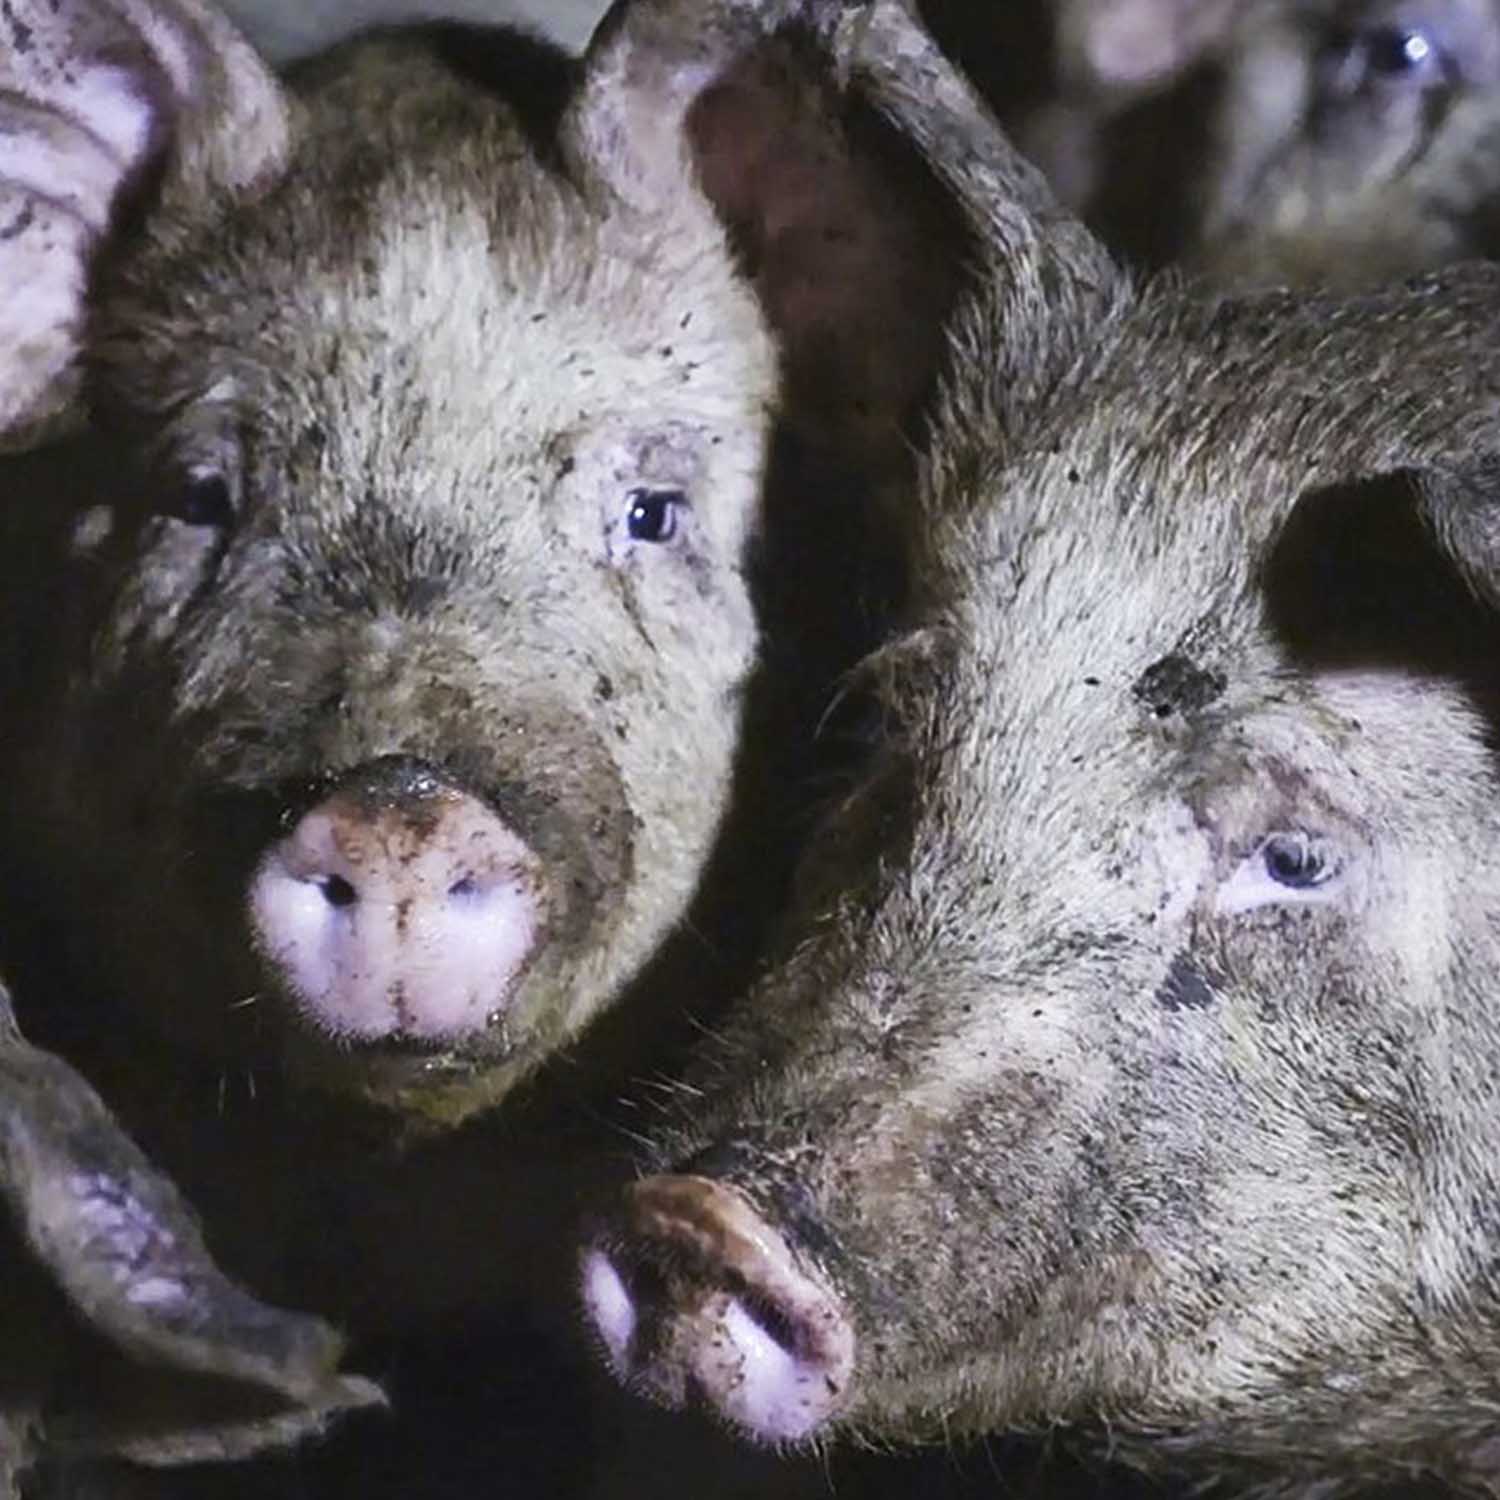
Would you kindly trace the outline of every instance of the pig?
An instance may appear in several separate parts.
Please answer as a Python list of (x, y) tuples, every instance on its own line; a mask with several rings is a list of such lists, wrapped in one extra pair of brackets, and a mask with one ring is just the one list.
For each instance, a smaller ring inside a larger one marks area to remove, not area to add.
[(1492, 1494), (1500, 1485), (1495, 1423), (1497, 1123), (1500, 774), (1494, 751), (1500, 267), (1474, 263), (1352, 297), (1280, 290), (1220, 298), (1130, 277), (1048, 194), (898, 0), (818, 6), (841, 72), (861, 81), (960, 194), (987, 244), (983, 283), (955, 315), (940, 410), (909, 506), (913, 607), (857, 678), (884, 715), (872, 769), (831, 811), (799, 877), (799, 912), (779, 963), (721, 1024), (631, 1185), (582, 1244), (581, 1288), (588, 1325), (616, 1376), (662, 1404), (700, 1406), (758, 1444), (790, 1446), (1040, 1431), (1148, 1472), (1267, 1493), (1323, 1496), (1421, 1481)]
[[(861, 488), (902, 467), (964, 251), (936, 256), (947, 222), (925, 168), (802, 64), (809, 49), (767, 9), (646, 1), (619, 9), (581, 63), (514, 36), (435, 28), (369, 37), (276, 79), (211, 13), (190, 3), (10, 3), (12, 38), (60, 34), (71, 49), (57, 68), (16, 44), (31, 103), (76, 126), (106, 104), (111, 120), (47, 137), (62, 152), (124, 120), (64, 243), (44, 241), (38, 263), (56, 294), (36, 339), (4, 351), (17, 379), (11, 452), (0, 467), (0, 674), (4, 911), (0, 952), (27, 1033), (81, 1072), (199, 1215), (216, 1259), (260, 1296), (313, 1310), (371, 1349), (492, 1315), (558, 1264), (548, 1228), (588, 1176), (620, 1171), (597, 1121), (625, 1077), (667, 1055), (689, 971), (702, 992), (721, 982), (779, 890), (781, 793), (742, 731), (762, 711), (794, 746), (811, 728), (754, 703), (809, 698), (828, 657), (859, 614), (842, 567), (818, 574), (817, 558), (858, 550), (825, 474)], [(763, 638), (750, 574), (791, 550), (797, 572), (765, 589), (797, 600)], [(712, 883), (732, 811), (762, 861), (726, 895)], [(772, 512), (766, 462), (774, 429), (783, 479), (789, 448), (808, 466)], [(19, 194), (46, 198), (39, 175), (0, 158)], [(26, 250), (35, 212), (0, 255)]]
[[(21, 454), (6, 474), (13, 494), (66, 494), (67, 505), (14, 504), (7, 596), (6, 706), (29, 730), (4, 747), (16, 797), (7, 846), (47, 866), (68, 910), (88, 910), (99, 949), (176, 1044), (265, 1061), (417, 1119), (449, 1124), (496, 1103), (625, 989), (684, 915), (723, 823), (759, 640), (748, 578), (779, 367), (771, 328), (687, 159), (682, 116), (733, 61), (734, 30), (673, 44), (666, 16), (645, 4), (606, 29), (576, 91), (565, 66), (514, 110), (468, 75), (478, 68), (532, 70), (535, 52), (490, 56), (461, 33), (375, 38), (301, 72), (290, 96), (262, 71), (247, 90), (257, 116), (217, 119), (218, 176), (168, 195), (94, 281), (86, 340), (88, 430), (82, 443)], [(736, 229), (758, 210), (734, 181)], [(243, 48), (223, 66), (255, 70)]]
[[(1492, 0), (1359, 0), (1246, 0), (1221, 12), (1183, 67), (1127, 97), (1126, 108), (1101, 109), (1098, 83), (1075, 92), (1094, 109), (1055, 102), (1018, 112), (1020, 142), (1114, 248), (1147, 268), (1178, 262), (1224, 285), (1289, 284), (1361, 288), (1398, 276), (1496, 252), (1500, 171), (1500, 10)], [(1164, 13), (1156, 29), (1172, 32)]]
[(1356, 7), (1267, 5), (1248, 12), (1224, 54), (1209, 161), (1190, 200), (1192, 231), (1185, 258), (1224, 279), (1358, 287), (1471, 257), (1493, 258), (1500, 250), (1500, 12), (1493, 0), (1458, 0), (1434, 6), (1374, 0)]

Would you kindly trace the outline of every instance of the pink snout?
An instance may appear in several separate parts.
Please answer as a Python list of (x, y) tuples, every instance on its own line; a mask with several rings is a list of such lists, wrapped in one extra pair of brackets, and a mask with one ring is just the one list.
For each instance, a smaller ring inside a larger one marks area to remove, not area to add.
[(547, 903), (544, 870), (528, 844), (484, 803), (427, 769), (406, 765), (368, 778), (350, 777), (265, 853), (249, 885), (249, 911), (256, 942), (277, 979), (318, 1029), (352, 1041), (395, 1037), (442, 1043), (480, 1032), (498, 1018), (544, 933)]
[(627, 1189), (625, 1211), (604, 1241), (586, 1249), (581, 1263), (584, 1310), (617, 1377), (667, 1406), (680, 1407), (695, 1399), (754, 1439), (769, 1443), (795, 1442), (814, 1434), (841, 1409), (853, 1371), (855, 1337), (836, 1296), (796, 1265), (788, 1245), (735, 1188), (704, 1178), (684, 1175), (651, 1177)]

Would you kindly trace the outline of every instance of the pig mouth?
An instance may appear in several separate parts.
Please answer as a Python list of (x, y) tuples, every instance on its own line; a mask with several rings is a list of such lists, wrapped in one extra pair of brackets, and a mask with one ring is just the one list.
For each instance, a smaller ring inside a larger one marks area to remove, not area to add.
[(516, 1076), (541, 1060), (545, 1049), (513, 1042), (502, 1034), (482, 1055), (450, 1046), (414, 1043), (398, 1039), (362, 1043), (356, 1048), (338, 1047), (304, 1026), (287, 1037), (280, 1060), (290, 1078), (319, 1091), (361, 1100), (378, 1112), (456, 1120), (502, 1096)]
[(796, 1262), (787, 1243), (736, 1188), (707, 1178), (669, 1175), (645, 1179), (627, 1190), (620, 1214), (583, 1250), (580, 1279), (584, 1311), (614, 1376), (649, 1398), (674, 1409), (696, 1404), (756, 1441), (779, 1446), (803, 1442), (828, 1425), (844, 1404), (854, 1370), (855, 1340), (852, 1325), (835, 1294)]

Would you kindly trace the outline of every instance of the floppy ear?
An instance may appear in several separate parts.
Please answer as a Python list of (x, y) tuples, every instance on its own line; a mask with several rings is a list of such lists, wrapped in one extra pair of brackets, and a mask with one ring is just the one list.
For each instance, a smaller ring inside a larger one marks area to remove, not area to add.
[(10, 0), (0, 11), (0, 282), (8, 292), (0, 308), (0, 447), (27, 447), (70, 420), (77, 379), (75, 367), (91, 264), (141, 211), (181, 216), (210, 194), (248, 189), (271, 176), (286, 154), (287, 118), (280, 90), (252, 51), (222, 18), (197, 0)]
[(1336, 489), (1377, 495), (1395, 481), (1415, 503), (1438, 543), (1484, 598), (1500, 604), (1500, 341), (1500, 265), (1474, 262), (1355, 297), (1274, 292), (1199, 304), (1182, 302), (1196, 323), (1197, 369), (1181, 366), (1178, 378), (1188, 384), (1212, 378), (1221, 391), (1239, 393), (1232, 418), (1215, 434), (1222, 463), (1240, 472), (1276, 475), (1260, 503), (1245, 512), (1251, 556), (1273, 546), (1306, 496)]
[(832, 44), (845, 7), (813, 0), (623, 0), (603, 23), (585, 59), (584, 82), (565, 131), (569, 151), (620, 198), (645, 214), (685, 213), (697, 234), (726, 232), (782, 349), (784, 425), (842, 466), (878, 476), (908, 467), (918, 417), (942, 354), (947, 316), (966, 272), (972, 248), (961, 213), (900, 128), (886, 126), (857, 81), (849, 87)]
[(1003, 392), (1006, 408), (1020, 413), (1048, 390), (1105, 323), (1135, 297), (1134, 288), (1094, 235), (1058, 202), (1039, 171), (1021, 155), (977, 95), (917, 20), (910, 0), (807, 0), (821, 14), (833, 64), (850, 89), (876, 109), (946, 191), (966, 233), (967, 277), (945, 323), (943, 337), (971, 364), (980, 359), (989, 371), (988, 388)]
[[(263, 1305), (218, 1270), (182, 1197), (120, 1130), (94, 1090), (60, 1058), (25, 1043), (16, 1026), (8, 995), (0, 985), (0, 1194), (22, 1248), (74, 1315), (72, 1324), (129, 1357), (111, 1362), (97, 1350), (86, 1363), (90, 1399), (74, 1414), (48, 1418), (47, 1440), (75, 1450), (120, 1453), (158, 1463), (231, 1456), (290, 1441), (321, 1426), (333, 1413), (380, 1401), (380, 1392), (366, 1381), (337, 1374), (343, 1341), (322, 1321)], [(56, 1327), (36, 1352), (39, 1367), (64, 1361)], [(25, 1353), (11, 1359), (6, 1388), (25, 1379)], [(6, 1307), (7, 1316), (25, 1318), (25, 1298)], [(8, 1290), (19, 1280), (14, 1267), (5, 1276)], [(23, 1346), (6, 1336), (11, 1351)]]

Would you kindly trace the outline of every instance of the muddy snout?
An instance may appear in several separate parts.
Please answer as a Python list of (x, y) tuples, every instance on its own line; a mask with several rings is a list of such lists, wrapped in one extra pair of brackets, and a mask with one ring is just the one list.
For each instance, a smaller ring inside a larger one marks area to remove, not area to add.
[(546, 932), (552, 899), (547, 869), (526, 839), (489, 805), (424, 762), (391, 757), (347, 773), (266, 850), (251, 879), (248, 896), (251, 925), (258, 947), (277, 980), (319, 1030), (350, 1041), (402, 1038), (435, 1043), (458, 1040), (483, 1030), (503, 1015), (509, 998)]
[(698, 1403), (752, 1437), (767, 1443), (794, 1442), (816, 1433), (843, 1404), (853, 1369), (855, 1341), (851, 1324), (838, 1299), (817, 1279), (798, 1266), (785, 1239), (732, 1187), (700, 1176), (652, 1176), (628, 1188), (616, 1218), (603, 1228), (581, 1256), (584, 1311), (617, 1378), (670, 1407)]

